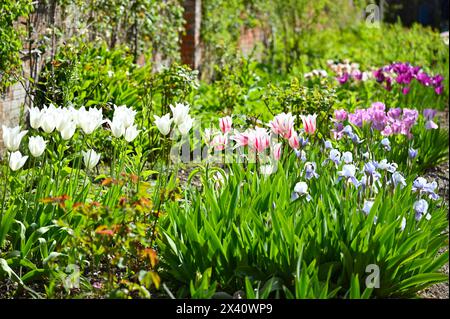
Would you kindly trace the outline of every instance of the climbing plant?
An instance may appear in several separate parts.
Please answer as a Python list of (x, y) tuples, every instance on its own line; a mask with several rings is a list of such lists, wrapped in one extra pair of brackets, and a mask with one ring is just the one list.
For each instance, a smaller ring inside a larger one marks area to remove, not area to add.
[(18, 21), (20, 17), (26, 17), (31, 12), (32, 8), (31, 0), (0, 0), (0, 93), (9, 85), (14, 82), (20, 74), (21, 66), (21, 61), (19, 51), (21, 50), (22, 46), (21, 34), (25, 31), (23, 27)]

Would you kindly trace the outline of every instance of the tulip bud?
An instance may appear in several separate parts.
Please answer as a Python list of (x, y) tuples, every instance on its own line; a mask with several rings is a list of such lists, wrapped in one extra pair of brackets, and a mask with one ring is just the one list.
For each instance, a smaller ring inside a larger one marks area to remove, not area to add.
[(98, 163), (100, 159), (100, 154), (96, 153), (93, 149), (90, 150), (86, 152), (82, 151), (84, 164), (85, 164), (86, 168), (91, 169), (93, 169)]
[(170, 106), (173, 116), (173, 122), (177, 125), (178, 125), (182, 124), (189, 115), (189, 111), (190, 107), (181, 103), (177, 103), (175, 107), (171, 105)]
[(161, 117), (154, 115), (155, 120), (155, 124), (162, 135), (166, 135), (170, 133), (171, 127), (172, 119), (170, 119), (170, 114), (167, 114)]
[(61, 136), (63, 140), (69, 140), (74, 134), (76, 130), (76, 126), (75, 122), (71, 121), (60, 131)]
[(31, 137), (30, 137), (28, 146), (31, 154), (33, 157), (37, 157), (41, 156), (44, 152), (46, 147), (47, 141), (45, 141), (41, 136), (33, 137), (35, 136)]
[(41, 117), (42, 115), (40, 110), (36, 107), (31, 107), (30, 109), (29, 107), (30, 126), (34, 129), (39, 129), (41, 125)]
[(317, 115), (315, 114), (311, 115), (304, 116), (302, 115), (300, 116), (302, 120), (305, 132), (308, 134), (314, 134), (314, 133), (316, 130), (316, 119)]
[(278, 143), (273, 146), (273, 155), (275, 160), (279, 160), (281, 157), (281, 148), (282, 144), (280, 143)]
[(227, 132), (231, 131), (232, 122), (232, 118), (229, 116), (225, 116), (227, 117), (220, 118), (219, 121), (219, 125), (222, 132), (224, 134), (229, 133)]
[(182, 123), (178, 124), (178, 129), (183, 136), (188, 134), (191, 129), (193, 125), (193, 119), (188, 115), (187, 117)]
[(9, 163), (9, 168), (10, 166), (11, 170), (16, 171), (24, 166), (25, 163), (28, 158), (28, 156), (22, 156), (22, 155), (19, 150), (10, 154)]
[(127, 142), (131, 142), (136, 138), (140, 131), (139, 129), (138, 131), (136, 125), (133, 125), (129, 127), (125, 130), (125, 139)]
[(3, 133), (2, 136), (3, 138), (3, 142), (6, 148), (10, 151), (16, 151), (19, 149), (22, 138), (25, 136), (28, 131), (20, 131), (20, 127), (18, 126), (11, 128), (2, 125), (2, 129)]
[(297, 132), (293, 129), (292, 130), (291, 135), (289, 139), (289, 145), (294, 149), (298, 149), (300, 145), (298, 136)]
[(119, 138), (125, 134), (125, 131), (126, 129), (123, 123), (124, 122), (122, 122), (116, 118), (114, 118), (112, 122), (108, 120), (112, 134), (114, 137)]

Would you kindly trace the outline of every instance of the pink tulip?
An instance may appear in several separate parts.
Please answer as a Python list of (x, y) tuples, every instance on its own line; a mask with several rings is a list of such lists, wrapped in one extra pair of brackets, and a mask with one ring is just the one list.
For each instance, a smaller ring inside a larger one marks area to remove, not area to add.
[(316, 119), (317, 115), (315, 114), (311, 115), (304, 116), (302, 115), (300, 116), (302, 120), (305, 132), (308, 134), (314, 134), (314, 133), (316, 130)]
[(294, 149), (298, 149), (300, 145), (298, 135), (296, 131), (294, 130), (292, 130), (291, 135), (289, 139), (289, 145)]
[(224, 150), (228, 142), (228, 139), (226, 135), (218, 135), (214, 137), (211, 143), (211, 144), (217, 152), (218, 151)]
[(244, 146), (248, 145), (249, 141), (249, 135), (247, 132), (241, 133), (237, 132), (236, 134), (230, 137), (230, 139), (235, 141), (236, 143), (236, 147)]
[(341, 110), (335, 110), (334, 112), (334, 116), (337, 121), (341, 122), (346, 120), (347, 118), (347, 112), (343, 109), (339, 109)]
[(268, 123), (270, 124), (268, 124), (271, 129), (273, 133), (280, 135), (284, 138), (289, 139), (290, 137), (291, 131), (294, 125), (295, 117), (297, 116), (292, 116), (291, 112), (287, 114), (283, 112), (283, 113), (276, 115), (273, 120)]
[(232, 122), (232, 118), (229, 116), (225, 116), (227, 117), (220, 118), (219, 121), (219, 125), (222, 132), (224, 134), (229, 133), (227, 132), (231, 131)]
[(249, 141), (248, 145), (254, 150), (259, 153), (263, 151), (269, 147), (270, 145), (270, 137), (267, 131), (264, 129), (257, 127), (256, 126), (255, 130), (249, 133)]
[(388, 126), (385, 126), (383, 130), (381, 132), (382, 135), (385, 136), (389, 136), (393, 134), (393, 130), (392, 130), (391, 126), (387, 125)]
[(280, 143), (278, 143), (273, 145), (273, 155), (275, 160), (280, 160), (281, 156), (281, 148), (282, 144)]

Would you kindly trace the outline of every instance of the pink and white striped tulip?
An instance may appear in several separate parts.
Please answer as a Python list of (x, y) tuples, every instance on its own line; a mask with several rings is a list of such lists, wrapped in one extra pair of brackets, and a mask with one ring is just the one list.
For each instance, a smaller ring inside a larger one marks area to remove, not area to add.
[(249, 142), (249, 134), (248, 132), (244, 132), (242, 133), (238, 132), (230, 138), (236, 142), (236, 147), (247, 146)]
[(302, 115), (300, 116), (302, 120), (305, 132), (308, 134), (314, 134), (316, 130), (316, 119), (317, 115), (315, 114), (311, 115), (307, 115), (307, 116)]
[(293, 129), (292, 129), (289, 140), (288, 141), (291, 148), (295, 149), (295, 150), (299, 148), (300, 144), (299, 142), (299, 138), (297, 132)]
[(228, 142), (228, 137), (225, 135), (219, 134), (214, 137), (211, 143), (211, 147), (212, 145), (216, 151), (220, 151), (224, 150)]
[(288, 139), (290, 138), (296, 116), (292, 116), (291, 112), (287, 114), (283, 112), (283, 113), (276, 115), (273, 120), (268, 123), (270, 124), (268, 124), (271, 129), (273, 133), (280, 135), (284, 138)]
[(259, 153), (262, 152), (270, 146), (270, 137), (267, 131), (268, 130), (266, 130), (262, 128), (256, 127), (255, 130), (249, 133), (249, 144), (248, 142), (249, 147)]
[(273, 156), (275, 160), (280, 160), (281, 156), (281, 151), (282, 143), (277, 143), (273, 145)]
[(223, 134), (225, 134), (231, 131), (232, 123), (232, 119), (230, 116), (226, 116), (219, 119), (219, 125), (221, 130)]

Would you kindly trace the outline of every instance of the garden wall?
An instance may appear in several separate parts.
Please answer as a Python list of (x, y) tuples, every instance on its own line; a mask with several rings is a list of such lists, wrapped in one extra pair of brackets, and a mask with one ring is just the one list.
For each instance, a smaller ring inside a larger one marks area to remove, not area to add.
[[(26, 93), (22, 86), (18, 83), (8, 88), (4, 95), (0, 95), (0, 123), (1, 125), (14, 126), (18, 125), (21, 107), (25, 100)], [(2, 138), (2, 129), (0, 125), (0, 151), (3, 147)]]

